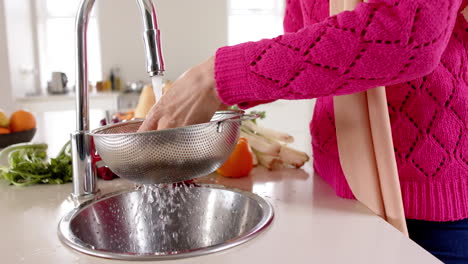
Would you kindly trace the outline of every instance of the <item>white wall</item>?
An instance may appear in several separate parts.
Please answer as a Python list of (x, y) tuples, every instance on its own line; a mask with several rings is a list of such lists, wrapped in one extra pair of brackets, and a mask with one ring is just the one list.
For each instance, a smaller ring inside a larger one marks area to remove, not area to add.
[[(173, 80), (190, 67), (196, 65), (215, 53), (218, 48), (227, 44), (227, 0), (155, 0), (162, 40), (166, 71), (165, 78)], [(124, 81), (141, 80), (148, 80), (144, 55), (142, 35), (142, 24), (138, 7), (135, 0), (97, 0), (99, 25), (101, 40), (101, 51), (103, 72), (106, 76), (112, 66), (120, 66)]]
[(8, 50), (6, 36), (6, 29), (4, 1), (0, 0), (0, 108), (1, 108), (9, 112), (13, 111), (14, 106), (12, 93), (11, 90), (10, 74), (8, 54)]

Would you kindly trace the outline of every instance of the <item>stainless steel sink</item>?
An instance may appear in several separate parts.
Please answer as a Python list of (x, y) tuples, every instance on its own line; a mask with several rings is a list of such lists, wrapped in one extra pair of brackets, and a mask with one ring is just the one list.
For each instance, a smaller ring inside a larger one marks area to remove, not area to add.
[[(260, 197), (248, 192), (210, 185), (200, 185), (190, 188), (186, 188), (173, 194), (169, 188), (163, 188), (158, 190), (160, 197), (149, 198), (140, 190), (134, 190), (107, 195), (97, 201), (89, 202), (83, 204), (66, 215), (59, 224), (59, 237), (67, 245), (81, 252), (100, 257), (131, 260), (148, 260), (182, 258), (196, 256), (215, 252), (236, 246), (252, 238), (269, 225), (273, 218), (273, 210), (270, 204)], [(157, 199), (167, 199), (171, 194), (173, 205), (162, 209)]]
[[(154, 200), (136, 190), (117, 193), (98, 198), (97, 176), (92, 168), (91, 159), (93, 141), (89, 129), (89, 113), (87, 47), (87, 29), (90, 13), (96, 0), (81, 0), (76, 19), (76, 41), (77, 53), (76, 98), (77, 130), (71, 134), (73, 166), (73, 192), (65, 204), (72, 204), (73, 209), (60, 220), (58, 231), (60, 239), (67, 245), (83, 253), (107, 258), (136, 260), (176, 258), (189, 257), (218, 251), (232, 247), (249, 240), (271, 223), (273, 216), (272, 206), (260, 197), (248, 192), (225, 189), (221, 187), (203, 185), (193, 188), (188, 192), (171, 193), (170, 188), (161, 188)], [(162, 76), (165, 69), (155, 7), (152, 0), (137, 0), (143, 20), (145, 49), (147, 61), (147, 71), (151, 77)], [(161, 196), (171, 196), (175, 205), (168, 208), (160, 207)], [(163, 182), (178, 182), (176, 177)], [(200, 151), (209, 151), (202, 147)], [(200, 154), (194, 151), (193, 155)], [(134, 167), (135, 171), (140, 168)], [(81, 202), (88, 199), (91, 201)]]

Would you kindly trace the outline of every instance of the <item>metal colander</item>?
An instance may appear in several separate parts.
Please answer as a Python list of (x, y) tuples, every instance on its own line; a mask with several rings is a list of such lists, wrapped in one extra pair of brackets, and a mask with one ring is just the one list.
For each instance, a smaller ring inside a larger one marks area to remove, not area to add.
[(94, 130), (90, 133), (93, 137), (95, 146), (98, 153), (107, 166), (115, 173), (121, 177), (137, 183), (146, 184), (173, 183), (192, 179), (210, 174), (220, 167), (227, 159), (233, 150), (238, 140), (242, 120), (251, 117), (243, 114), (243, 111), (220, 111), (215, 114), (210, 122), (178, 128), (157, 131), (137, 132), (143, 120), (130, 121), (104, 127)]

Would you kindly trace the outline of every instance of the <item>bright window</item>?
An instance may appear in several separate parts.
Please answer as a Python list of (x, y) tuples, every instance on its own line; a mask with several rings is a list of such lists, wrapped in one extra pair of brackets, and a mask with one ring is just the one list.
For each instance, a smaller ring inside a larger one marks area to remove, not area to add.
[(244, 42), (251, 41), (256, 41), (265, 38), (272, 38), (282, 34), (283, 32), (283, 17), (285, 0), (228, 0), (228, 39), (229, 45), (233, 45)]
[[(75, 85), (75, 15), (78, 9), (79, 0), (39, 0), (36, 7), (37, 11), (40, 67), (41, 77), (41, 85), (45, 88), (51, 77), (51, 72), (63, 72), (68, 76), (68, 87)], [(92, 13), (88, 27), (88, 51), (89, 81), (94, 82), (102, 78), (100, 49), (98, 28), (96, 18)]]

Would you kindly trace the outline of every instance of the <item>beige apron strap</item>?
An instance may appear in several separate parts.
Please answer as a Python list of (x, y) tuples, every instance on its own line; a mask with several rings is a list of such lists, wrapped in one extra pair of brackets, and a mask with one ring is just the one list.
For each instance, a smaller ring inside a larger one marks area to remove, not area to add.
[[(384, 86), (367, 91), (355, 94), (334, 97), (334, 108), (337, 137), (340, 160), (343, 170), (350, 187), (357, 199), (375, 213), (383, 218), (406, 235), (407, 230), (395, 157), (394, 155), (389, 116)], [(331, 15), (347, 10), (353, 10), (360, 0), (330, 0), (330, 11)]]
[(468, 21), (468, 6), (467, 6), (462, 10), (461, 14), (462, 13), (466, 21)]
[(333, 15), (338, 13), (344, 10), (346, 10), (344, 4), (346, 3), (342, 0), (331, 0), (329, 4), (330, 4), (330, 15)]
[(396, 228), (405, 234), (408, 234), (405, 217), (400, 184), (397, 166), (395, 156), (388, 109), (387, 105), (386, 92), (384, 87), (379, 87), (366, 92), (368, 104), (370, 124), (371, 124), (372, 138), (374, 145), (374, 150), (377, 166), (380, 185), (387, 221)]

